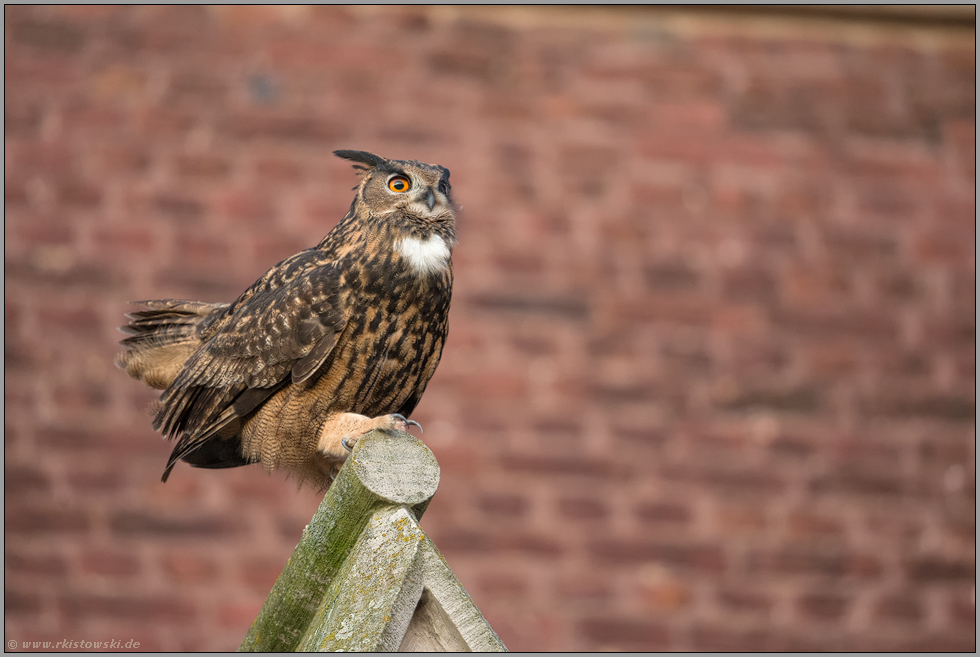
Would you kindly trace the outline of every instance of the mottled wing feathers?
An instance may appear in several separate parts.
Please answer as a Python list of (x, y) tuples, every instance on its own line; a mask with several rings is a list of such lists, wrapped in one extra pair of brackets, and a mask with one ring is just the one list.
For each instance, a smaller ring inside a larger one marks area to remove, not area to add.
[[(345, 322), (341, 308), (341, 298), (338, 293), (339, 277), (331, 265), (312, 270), (306, 277), (294, 279), (280, 288), (258, 292), (245, 304), (235, 309), (225, 324), (208, 342), (205, 348), (185, 365), (186, 385), (225, 385), (242, 383), (251, 388), (264, 388), (276, 384), (296, 365), (315, 368), (329, 352)], [(315, 348), (325, 341), (325, 352)]]
[(309, 331), (313, 337), (308, 339), (314, 346), (306, 355), (295, 361), (291, 370), (291, 377), (292, 383), (302, 383), (311, 377), (319, 368), (335, 346), (343, 326), (329, 327), (313, 320), (305, 320), (304, 329)]
[(133, 302), (150, 309), (126, 314), (129, 323), (119, 329), (130, 336), (120, 342), (127, 347), (160, 346), (184, 341), (191, 336), (199, 335), (217, 315), (214, 311), (227, 308), (229, 304), (164, 299)]
[[(346, 323), (344, 303), (339, 291), (339, 273), (333, 264), (325, 264), (310, 268), (300, 267), (305, 275), (278, 276), (284, 283), (277, 287), (273, 270), (246, 292), (211, 329), (210, 337), (188, 360), (179, 376), (164, 393), (154, 426), (170, 436), (181, 435), (172, 462), (192, 452), (228, 422), (253, 410), (285, 382), (305, 380), (314, 374), (329, 356)], [(297, 264), (290, 259), (282, 264)]]

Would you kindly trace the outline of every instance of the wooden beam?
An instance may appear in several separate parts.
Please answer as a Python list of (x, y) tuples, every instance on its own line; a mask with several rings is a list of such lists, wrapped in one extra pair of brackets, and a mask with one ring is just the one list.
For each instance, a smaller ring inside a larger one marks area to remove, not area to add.
[(461, 651), (507, 651), (470, 598), (418, 521), (438, 487), (440, 470), (432, 452), (418, 439), (402, 431), (389, 434), (376, 431), (360, 439), (326, 495), (241, 645), (239, 651), (405, 651), (428, 650)]

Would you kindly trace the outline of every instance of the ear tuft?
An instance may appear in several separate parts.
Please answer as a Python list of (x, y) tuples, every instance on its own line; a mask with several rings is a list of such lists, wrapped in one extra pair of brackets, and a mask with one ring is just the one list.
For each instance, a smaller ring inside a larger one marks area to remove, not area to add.
[[(341, 158), (368, 165), (372, 168), (383, 168), (387, 162), (384, 158), (365, 151), (347, 150), (336, 150), (334, 154)], [(355, 169), (363, 169), (363, 167), (359, 167), (355, 165)]]

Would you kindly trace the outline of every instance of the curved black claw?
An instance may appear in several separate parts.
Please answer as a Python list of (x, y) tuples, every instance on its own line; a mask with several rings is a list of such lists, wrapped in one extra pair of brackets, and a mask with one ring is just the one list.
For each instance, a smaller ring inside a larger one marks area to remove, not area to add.
[(413, 425), (419, 428), (421, 433), (425, 433), (422, 427), (418, 422), (406, 418), (400, 414), (396, 413), (391, 416), (401, 420), (407, 424), (405, 425)]
[(352, 447), (348, 444), (346, 436), (345, 438), (342, 438), (341, 442), (343, 447), (349, 452), (353, 451), (352, 450)]

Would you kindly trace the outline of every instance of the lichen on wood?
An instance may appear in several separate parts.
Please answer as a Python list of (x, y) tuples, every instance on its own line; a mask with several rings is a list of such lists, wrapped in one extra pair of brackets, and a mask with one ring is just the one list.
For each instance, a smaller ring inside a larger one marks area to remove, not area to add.
[(507, 651), (501, 641), (487, 623), (418, 522), (439, 484), (439, 467), (431, 451), (419, 440), (404, 432), (388, 434), (376, 431), (360, 439), (322, 502), (241, 645), (239, 651), (395, 651), (400, 650)]

